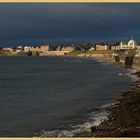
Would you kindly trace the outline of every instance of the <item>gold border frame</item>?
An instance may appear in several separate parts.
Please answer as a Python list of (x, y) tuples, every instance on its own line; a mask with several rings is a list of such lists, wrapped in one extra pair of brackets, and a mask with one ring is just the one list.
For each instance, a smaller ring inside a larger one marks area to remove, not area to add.
[(64, 140), (131, 140), (135, 139), (136, 140), (140, 140), (140, 138), (120, 138), (122, 137), (118, 138), (93, 138), (95, 137), (91, 138), (92, 137), (86, 138), (39, 138), (35, 137), (31, 138), (26, 138), (18, 137), (20, 138), (16, 137), (18, 138), (10, 137), (12, 138), (8, 137), (10, 138), (0, 138), (0, 140), (22, 140), (20, 139), (25, 140), (59, 140), (57, 139)]
[[(140, 1), (140, 0), (132, 0), (134, 1), (128, 0), (0, 0), (0, 3), (139, 3)], [(26, 140), (59, 140), (57, 139), (64, 140), (118, 140), (116, 139), (121, 140), (131, 140), (135, 139), (136, 140), (140, 140), (140, 138), (93, 138), (95, 137), (91, 138), (92, 137), (86, 138), (43, 138), (35, 137), (31, 138), (21, 137), (17, 138), (11, 137), (12, 138), (8, 137), (7, 138), (5, 137), (0, 137), (0, 140), (21, 140), (19, 139)]]
[(99, 3), (136, 3), (140, 2), (140, 0), (132, 0), (134, 1), (128, 0), (0, 0), (0, 3), (10, 3), (8, 2), (12, 3), (10, 2), (15, 3), (25, 3), (23, 2), (30, 3), (34, 2), (37, 3), (47, 3), (45, 2), (50, 3), (72, 3), (70, 2), (77, 3), (88, 3), (92, 2)]

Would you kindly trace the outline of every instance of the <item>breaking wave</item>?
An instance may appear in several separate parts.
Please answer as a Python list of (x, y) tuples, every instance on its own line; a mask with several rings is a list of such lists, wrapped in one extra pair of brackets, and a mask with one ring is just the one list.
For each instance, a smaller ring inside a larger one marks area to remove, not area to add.
[(105, 62), (103, 59), (97, 59), (95, 58), (96, 61), (100, 63)]
[(60, 129), (52, 130), (53, 131), (42, 130), (39, 134), (40, 137), (73, 137), (77, 134), (79, 134), (85, 132), (86, 129), (88, 128), (95, 127), (99, 126), (102, 122), (108, 119), (109, 112), (104, 108), (111, 106), (112, 105), (114, 105), (114, 103), (112, 104), (108, 104), (103, 106), (99, 108), (98, 107), (98, 111), (95, 111), (89, 114), (88, 115), (87, 121), (86, 121), (83, 123), (76, 125), (69, 125), (70, 128), (68, 130), (66, 129), (67, 130), (63, 129), (59, 130)]
[(72, 60), (66, 59), (63, 60), (66, 62), (72, 62), (81, 63), (82, 61), (83, 60), (77, 59)]
[(118, 73), (118, 76), (128, 76), (133, 82), (137, 82), (135, 81), (139, 80), (139, 77), (136, 75), (132, 73), (138, 72), (134, 69), (128, 69), (128, 72), (126, 73)]

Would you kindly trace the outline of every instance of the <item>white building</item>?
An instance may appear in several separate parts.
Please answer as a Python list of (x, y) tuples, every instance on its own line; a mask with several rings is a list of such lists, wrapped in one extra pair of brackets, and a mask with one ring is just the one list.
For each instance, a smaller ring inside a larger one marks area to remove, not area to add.
[(19, 46), (16, 48), (16, 52), (19, 53), (23, 51), (23, 46)]
[(136, 41), (132, 39), (130, 40), (129, 40), (127, 44), (126, 44), (122, 42), (121, 42), (119, 46), (116, 46), (116, 50), (123, 50), (132, 49), (136, 48)]
[(24, 52), (29, 52), (31, 47), (29, 46), (24, 46)]
[(95, 49), (96, 48), (92, 47), (88, 50), (90, 51), (95, 50)]
[(13, 48), (2, 48), (2, 51), (5, 52), (13, 52)]
[(58, 46), (57, 51), (61, 51), (62, 47), (61, 49), (61, 46)]
[(111, 46), (111, 50), (115, 50), (116, 48), (116, 46)]

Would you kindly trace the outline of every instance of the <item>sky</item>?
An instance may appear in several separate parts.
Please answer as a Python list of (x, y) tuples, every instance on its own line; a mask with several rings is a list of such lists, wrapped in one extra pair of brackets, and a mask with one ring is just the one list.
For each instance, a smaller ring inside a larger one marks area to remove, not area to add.
[(21, 3), (0, 3), (0, 46), (5, 47), (15, 46), (20, 45), (31, 45), (54, 44), (61, 44), (74, 43), (72, 44), (82, 43), (93, 42), (91, 43), (103, 42), (126, 41), (132, 38), (132, 33), (135, 40), (140, 42), (140, 3), (79, 3)]

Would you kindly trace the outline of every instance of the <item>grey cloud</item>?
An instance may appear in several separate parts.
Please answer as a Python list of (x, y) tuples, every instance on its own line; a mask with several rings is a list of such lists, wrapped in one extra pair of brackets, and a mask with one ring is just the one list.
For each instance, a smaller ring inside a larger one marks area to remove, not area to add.
[(139, 15), (140, 8), (140, 4), (117, 4), (107, 3), (109, 4), (101, 3), (102, 4), (96, 3), (75, 3), (77, 4), (71, 3), (68, 4), (64, 3), (56, 3), (54, 4), (50, 3), (40, 4), (41, 3), (32, 4), (34, 3), (26, 4), (27, 3), (21, 4), (16, 3), (12, 4), (2, 4), (1, 2), (0, 7), (0, 45), (5, 45), (18, 44), (18, 42), (34, 44), (38, 42), (42, 43), (46, 42), (72, 42), (76, 42), (76, 40), (80, 42), (91, 40), (116, 40), (124, 37), (128, 38), (133, 31), (138, 40), (139, 38), (139, 34), (140, 26), (139, 28), (140, 20), (140, 13)]

